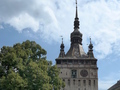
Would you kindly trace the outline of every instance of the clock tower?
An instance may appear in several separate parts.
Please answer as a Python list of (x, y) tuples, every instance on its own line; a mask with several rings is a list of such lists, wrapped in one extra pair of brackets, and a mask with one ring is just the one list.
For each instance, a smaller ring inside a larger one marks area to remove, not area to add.
[(61, 90), (98, 90), (98, 73), (97, 60), (94, 56), (93, 51), (93, 45), (91, 41), (91, 39), (90, 38), (90, 43), (88, 47), (88, 51), (89, 52), (85, 53), (83, 48), (82, 45), (82, 34), (79, 30), (79, 21), (77, 9), (77, 0), (76, 3), (76, 12), (74, 24), (74, 30), (71, 34), (71, 44), (70, 48), (66, 54), (65, 55), (64, 48), (63, 40), (62, 39), (62, 43), (60, 47), (60, 52), (59, 56), (56, 60), (56, 64), (57, 66), (60, 70), (60, 75), (59, 73), (60, 78), (62, 78), (65, 83), (65, 88), (61, 88)]

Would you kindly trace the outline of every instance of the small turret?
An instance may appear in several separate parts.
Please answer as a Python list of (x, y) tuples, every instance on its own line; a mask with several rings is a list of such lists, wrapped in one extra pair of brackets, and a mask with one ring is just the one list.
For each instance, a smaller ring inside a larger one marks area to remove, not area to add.
[(91, 37), (90, 39), (90, 43), (88, 47), (89, 49), (88, 53), (87, 53), (89, 58), (94, 58), (93, 49), (93, 44), (91, 42)]
[(60, 48), (60, 52), (59, 57), (64, 57), (65, 56), (64, 47), (65, 47), (63, 43), (63, 39), (62, 37), (62, 42)]

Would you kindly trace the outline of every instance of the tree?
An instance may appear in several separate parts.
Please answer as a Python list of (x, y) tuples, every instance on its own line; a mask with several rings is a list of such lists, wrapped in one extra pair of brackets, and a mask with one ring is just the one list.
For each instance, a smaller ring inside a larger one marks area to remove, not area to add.
[(64, 82), (59, 78), (59, 69), (54, 64), (52, 67), (52, 62), (46, 60), (46, 56), (47, 52), (39, 45), (35, 43), (37, 42), (27, 40), (21, 44), (22, 43), (18, 43), (14, 45), (12, 46), (14, 47), (4, 46), (1, 48), (0, 57), (0, 90), (36, 90), (53, 90), (54, 87), (54, 90), (60, 90), (60, 88), (65, 86)]

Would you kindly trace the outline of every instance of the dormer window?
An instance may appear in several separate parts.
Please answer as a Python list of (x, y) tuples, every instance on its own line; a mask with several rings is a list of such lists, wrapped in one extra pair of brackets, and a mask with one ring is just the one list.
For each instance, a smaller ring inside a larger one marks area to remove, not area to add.
[(57, 64), (61, 64), (61, 61), (57, 61)]
[(72, 60), (68, 60), (68, 64), (72, 64), (74, 62)]

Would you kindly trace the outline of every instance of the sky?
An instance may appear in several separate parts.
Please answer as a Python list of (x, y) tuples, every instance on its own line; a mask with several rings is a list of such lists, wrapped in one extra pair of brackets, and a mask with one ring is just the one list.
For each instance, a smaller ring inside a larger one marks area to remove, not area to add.
[[(60, 50), (61, 38), (60, 36), (63, 36), (64, 40), (65, 50), (66, 54), (70, 47), (70, 33), (74, 30), (73, 28), (73, 24), (75, 16), (75, 0), (0, 0), (0, 48), (2, 48), (2, 46), (12, 46), (16, 43), (21, 43), (24, 41), (29, 40), (34, 41), (42, 46), (47, 52), (47, 60), (51, 60), (55, 65), (55, 60), (59, 55)], [(78, 14), (80, 22), (80, 31), (83, 35), (83, 42), (82, 40), (83, 47), (86, 53), (87, 53), (88, 49), (89, 39), (91, 37), (93, 45), (94, 45), (94, 55), (98, 60), (98, 66), (99, 90), (106, 90), (114, 84), (120, 79), (120, 59), (119, 61), (120, 53), (120, 0), (78, 0)]]

